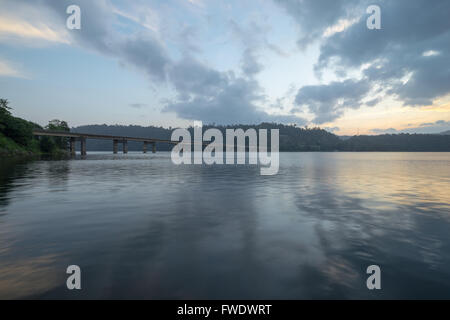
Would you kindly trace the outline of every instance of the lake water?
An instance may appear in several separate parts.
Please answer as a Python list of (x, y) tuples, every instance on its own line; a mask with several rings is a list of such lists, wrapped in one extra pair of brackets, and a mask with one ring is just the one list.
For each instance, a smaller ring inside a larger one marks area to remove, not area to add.
[[(279, 175), (261, 176), (257, 165), (223, 166), (173, 165), (169, 153), (161, 152), (154, 154), (127, 154), (89, 153), (85, 160), (16, 162), (0, 161), (0, 298), (141, 298), (232, 299), (389, 298), (450, 298), (450, 153), (281, 153)], [(73, 264), (81, 267), (82, 290), (69, 291), (66, 287), (66, 267)], [(366, 268), (370, 265), (380, 265), (382, 290), (368, 290)]]

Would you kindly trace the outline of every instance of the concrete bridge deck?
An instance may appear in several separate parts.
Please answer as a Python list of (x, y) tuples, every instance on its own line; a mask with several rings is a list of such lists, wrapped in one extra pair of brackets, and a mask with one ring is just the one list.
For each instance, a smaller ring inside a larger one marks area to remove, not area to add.
[(123, 143), (123, 153), (128, 153), (128, 141), (136, 141), (143, 142), (143, 152), (146, 153), (148, 144), (152, 144), (152, 152), (155, 153), (156, 151), (156, 143), (178, 144), (180, 141), (176, 141), (161, 139), (136, 137), (120, 136), (104, 135), (83, 133), (62, 131), (34, 130), (32, 135), (38, 136), (42, 136), (63, 137), (70, 138), (70, 151), (72, 155), (75, 155), (75, 142), (80, 140), (81, 146), (81, 155), (86, 155), (86, 139), (90, 139), (113, 140), (113, 152), (116, 153), (118, 152), (118, 142)]

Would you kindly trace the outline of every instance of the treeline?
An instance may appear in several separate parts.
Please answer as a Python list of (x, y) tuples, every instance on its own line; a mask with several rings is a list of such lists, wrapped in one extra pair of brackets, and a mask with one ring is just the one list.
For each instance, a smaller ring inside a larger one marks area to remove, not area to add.
[(389, 134), (374, 136), (354, 136), (340, 144), (338, 149), (341, 151), (399, 151), (410, 152), (414, 151), (419, 152), (446, 152), (450, 151), (450, 135), (434, 134), (407, 134), (404, 133), (400, 134)]
[[(206, 130), (210, 128), (215, 128), (220, 130), (225, 138), (226, 129), (233, 129), (240, 128), (246, 130), (253, 128), (257, 130), (262, 129), (270, 130), (273, 129), (278, 129), (280, 137), (280, 151), (335, 151), (340, 141), (339, 137), (335, 135), (317, 127), (315, 128), (307, 128), (309, 127), (302, 128), (292, 125), (287, 125), (271, 123), (262, 123), (258, 125), (244, 125), (222, 126), (204, 126), (202, 130)], [(193, 128), (190, 127), (191, 135), (193, 135)], [(268, 136), (268, 144), (270, 144), (270, 136)]]
[[(204, 126), (203, 131), (213, 127), (220, 130), (225, 138), (225, 130), (239, 128), (246, 130), (250, 128), (261, 129), (279, 129), (280, 137), (280, 151), (289, 151), (293, 152), (298, 151), (450, 151), (450, 135), (414, 134), (383, 135), (375, 136), (354, 136), (344, 140), (336, 135), (319, 128), (301, 128), (296, 126), (268, 123), (264, 123), (257, 125), (210, 126)], [(171, 139), (172, 128), (155, 127), (151, 126), (147, 127), (139, 126), (107, 125), (103, 125), (90, 125), (73, 128), (72, 131), (85, 133), (126, 136), (139, 137), (147, 137), (163, 139)], [(95, 140), (87, 139), (87, 149), (93, 151), (112, 151), (112, 141), (102, 140)], [(129, 141), (128, 146), (130, 151), (138, 151), (142, 150), (142, 143)], [(157, 144), (157, 150), (164, 151), (170, 150), (171, 146), (166, 144)], [(192, 138), (193, 136), (193, 128), (189, 128)]]
[[(66, 152), (68, 142), (66, 138), (54, 137), (44, 137), (38, 138), (33, 136), (33, 129), (43, 129), (40, 125), (14, 116), (11, 113), (8, 100), (4, 99), (0, 99), (0, 156), (13, 156), (46, 154), (59, 155)], [(68, 124), (64, 121), (57, 120), (53, 120), (44, 128), (48, 130), (70, 131)]]

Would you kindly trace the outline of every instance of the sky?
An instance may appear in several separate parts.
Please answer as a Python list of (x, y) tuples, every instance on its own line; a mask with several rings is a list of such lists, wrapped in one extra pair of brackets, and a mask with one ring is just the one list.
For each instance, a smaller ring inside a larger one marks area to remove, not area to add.
[[(66, 120), (70, 126), (93, 124), (153, 125), (167, 127), (187, 127), (198, 121), (209, 124), (256, 124), (262, 122), (273, 122), (312, 127), (319, 126), (340, 135), (396, 133), (437, 133), (450, 129), (450, 0), (402, 0), (369, 1), (363, 0), (140, 0), (0, 0), (0, 97), (8, 99), (15, 115), (44, 125), (51, 119)], [(81, 12), (81, 29), (69, 29), (66, 22), (70, 16), (66, 9), (71, 5), (77, 5)], [(366, 12), (370, 4), (380, 7), (380, 29), (369, 29), (366, 24), (374, 12)]]

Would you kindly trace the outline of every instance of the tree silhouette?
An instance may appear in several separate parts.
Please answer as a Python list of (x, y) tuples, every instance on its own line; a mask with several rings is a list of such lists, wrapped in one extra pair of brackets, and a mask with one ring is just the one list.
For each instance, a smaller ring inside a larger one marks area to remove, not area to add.
[(9, 105), (9, 101), (6, 99), (0, 99), (0, 113), (3, 114), (10, 115), (10, 111), (8, 111), (12, 109), (7, 105)]

